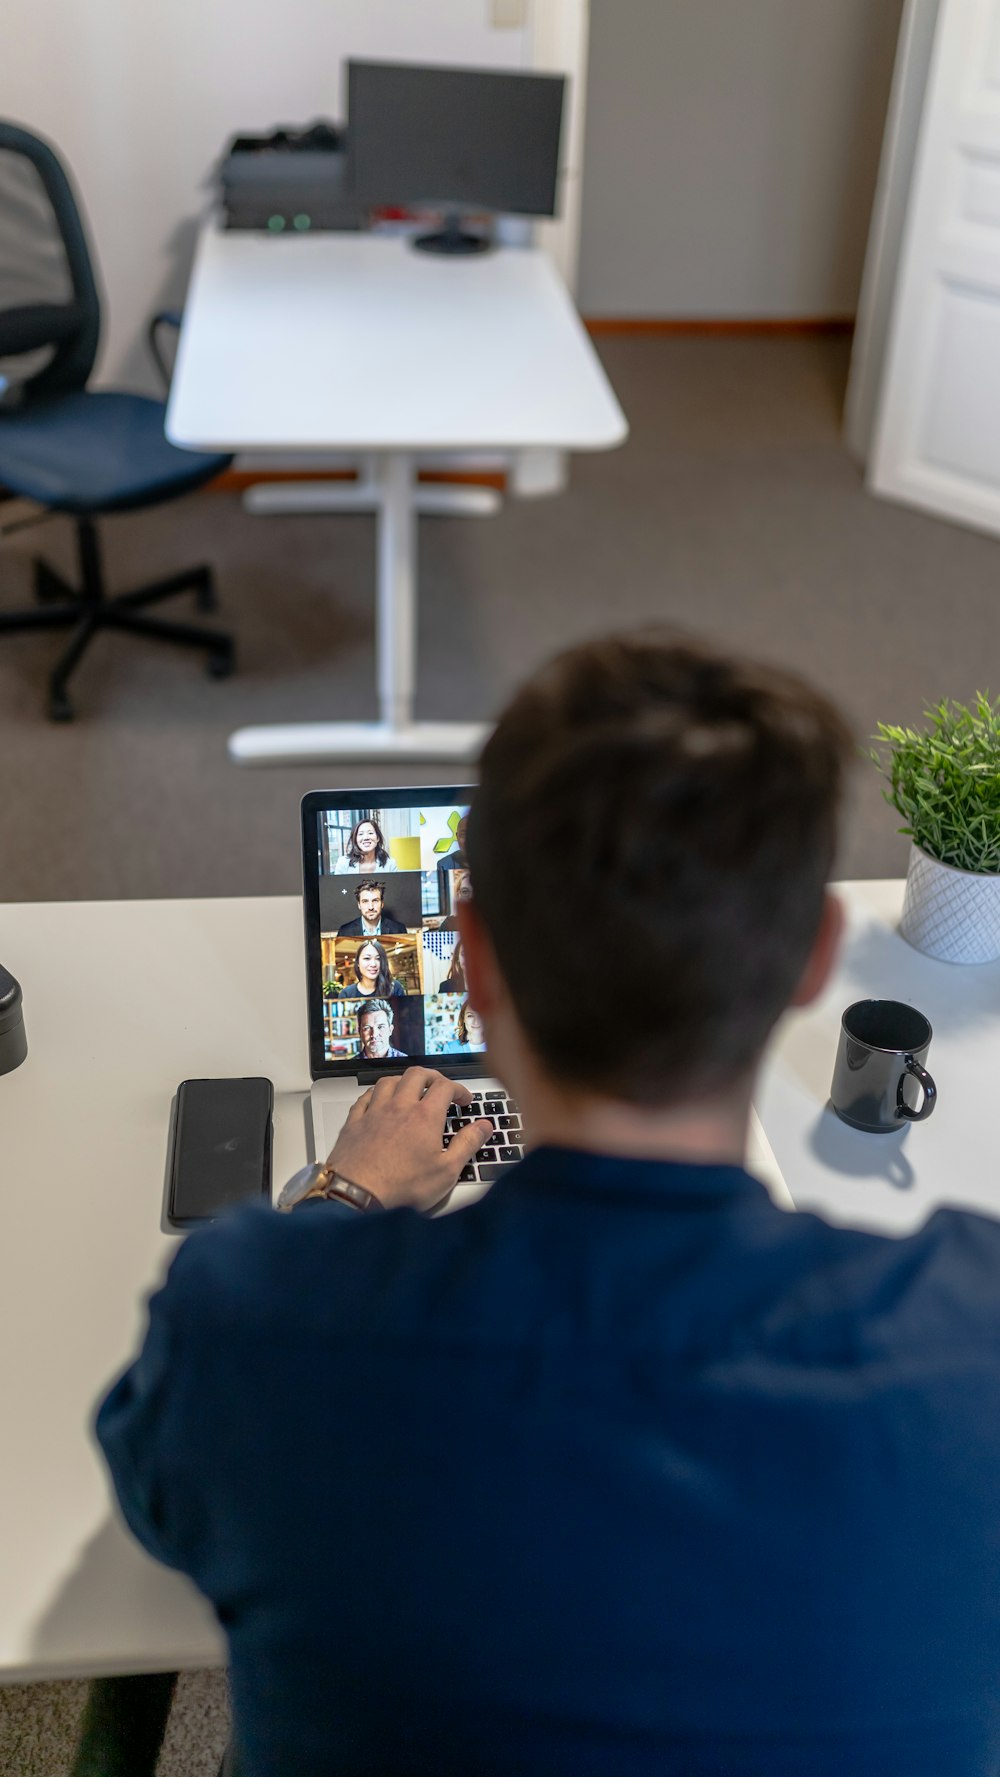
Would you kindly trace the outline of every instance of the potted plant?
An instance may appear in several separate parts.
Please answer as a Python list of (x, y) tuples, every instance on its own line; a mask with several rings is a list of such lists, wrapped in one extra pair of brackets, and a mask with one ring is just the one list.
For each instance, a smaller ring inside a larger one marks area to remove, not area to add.
[(911, 845), (900, 933), (915, 947), (940, 960), (970, 964), (1000, 959), (1000, 703), (978, 693), (972, 706), (944, 700), (925, 712), (929, 726), (919, 731), (879, 722), (871, 757), (889, 779), (885, 797), (905, 819), (901, 831), (910, 837)]

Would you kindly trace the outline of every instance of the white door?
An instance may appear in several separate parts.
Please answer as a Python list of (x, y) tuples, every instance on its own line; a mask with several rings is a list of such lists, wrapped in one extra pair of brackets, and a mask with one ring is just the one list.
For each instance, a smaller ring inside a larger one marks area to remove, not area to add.
[(885, 374), (869, 466), (871, 490), (1000, 534), (1000, 0), (942, 0), (927, 90), (891, 322)]

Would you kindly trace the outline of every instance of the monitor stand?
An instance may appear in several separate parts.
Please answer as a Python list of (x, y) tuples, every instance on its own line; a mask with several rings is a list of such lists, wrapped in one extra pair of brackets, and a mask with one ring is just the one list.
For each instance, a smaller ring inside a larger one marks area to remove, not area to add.
[(492, 250), (493, 245), (492, 236), (467, 232), (461, 226), (462, 217), (458, 211), (445, 214), (443, 229), (415, 237), (413, 244), (417, 250), (445, 256), (471, 256)]

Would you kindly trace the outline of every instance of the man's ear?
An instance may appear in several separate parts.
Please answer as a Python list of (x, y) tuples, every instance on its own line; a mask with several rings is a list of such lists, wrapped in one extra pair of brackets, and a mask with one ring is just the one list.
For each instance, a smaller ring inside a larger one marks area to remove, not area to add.
[(502, 983), (492, 942), (474, 902), (459, 902), (454, 910), (463, 950), (464, 968), (470, 1006), (483, 1017), (489, 1016), (495, 1009), (501, 997)]
[(809, 955), (789, 1004), (794, 1007), (804, 1007), (816, 999), (828, 982), (837, 963), (845, 924), (844, 904), (827, 889), (824, 894), (820, 923)]

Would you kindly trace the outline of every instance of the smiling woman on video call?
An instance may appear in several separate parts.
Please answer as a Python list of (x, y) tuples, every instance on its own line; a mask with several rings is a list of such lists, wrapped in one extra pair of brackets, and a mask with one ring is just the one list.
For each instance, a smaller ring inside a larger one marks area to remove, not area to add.
[(344, 988), (342, 998), (366, 998), (402, 995), (405, 991), (401, 983), (392, 976), (386, 951), (377, 940), (369, 939), (358, 948), (353, 961), (355, 984)]
[(463, 1045), (474, 1049), (485, 1047), (485, 1037), (483, 1023), (480, 1015), (466, 1000), (461, 1007), (457, 1021), (457, 1039)]
[(380, 826), (374, 818), (363, 818), (353, 828), (344, 852), (334, 865), (334, 874), (346, 874), (360, 872), (394, 872), (398, 870), (397, 862), (389, 854)]

